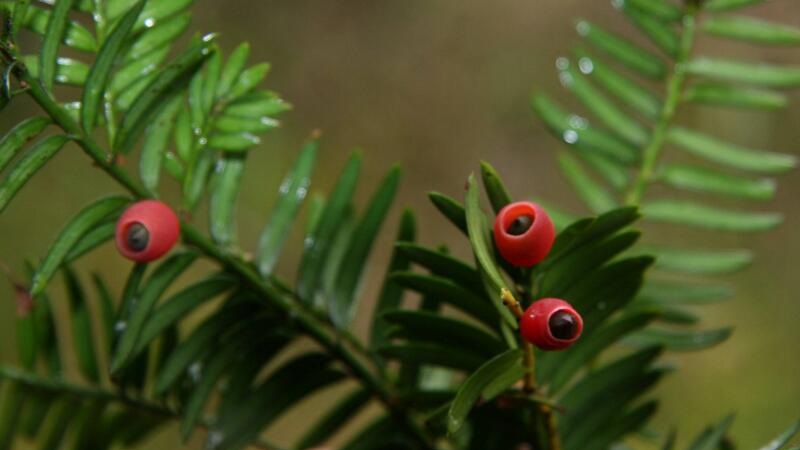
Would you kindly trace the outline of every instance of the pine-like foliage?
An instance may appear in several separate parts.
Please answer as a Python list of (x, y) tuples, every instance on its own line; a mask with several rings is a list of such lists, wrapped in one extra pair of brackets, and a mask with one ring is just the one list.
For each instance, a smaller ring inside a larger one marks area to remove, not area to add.
[[(668, 370), (657, 362), (660, 353), (673, 348), (704, 348), (727, 337), (728, 331), (668, 332), (647, 327), (654, 321), (692, 323), (698, 320), (675, 304), (714, 300), (728, 291), (713, 286), (651, 281), (639, 293), (649, 266), (709, 274), (740, 267), (731, 254), (635, 248), (640, 205), (646, 219), (688, 222), (739, 231), (761, 230), (777, 224), (777, 216), (726, 211), (673, 201), (641, 202), (646, 185), (658, 181), (685, 188), (757, 199), (770, 197), (773, 183), (687, 166), (658, 167), (660, 149), (668, 140), (712, 161), (750, 171), (775, 172), (793, 167), (792, 157), (748, 151), (671, 124), (678, 102), (699, 101), (772, 109), (786, 103), (783, 94), (724, 84), (686, 84), (688, 74), (781, 86), (798, 83), (797, 70), (689, 58), (696, 27), (719, 34), (771, 43), (795, 43), (799, 32), (738, 17), (712, 16), (698, 23), (699, 4), (681, 6), (660, 0), (639, 0), (617, 5), (659, 45), (674, 65), (582, 20), (577, 28), (594, 46), (648, 77), (668, 81), (664, 100), (581, 49), (576, 64), (560, 59), (561, 79), (609, 129), (590, 126), (587, 120), (566, 113), (541, 94), (533, 102), (548, 125), (617, 190), (631, 185), (627, 201), (619, 201), (585, 176), (580, 161), (565, 152), (560, 163), (598, 215), (564, 225), (549, 257), (530, 272), (509, 267), (496, 255), (478, 181), (470, 176), (464, 202), (433, 192), (430, 200), (470, 243), (475, 260), (462, 262), (444, 248), (419, 245), (413, 212), (402, 214), (393, 255), (375, 304), (368, 340), (350, 332), (369, 253), (395, 196), (401, 171), (391, 168), (362, 211), (353, 204), (362, 158), (356, 153), (348, 160), (332, 190), (309, 201), (305, 226), (295, 222), (308, 194), (319, 143), (315, 136), (302, 148), (290, 173), (276, 187), (278, 198), (251, 259), (237, 247), (235, 207), (248, 153), (289, 106), (276, 94), (259, 88), (269, 65), (248, 65), (246, 43), (225, 58), (211, 35), (191, 37), (183, 50), (172, 47), (188, 29), (190, 0), (59, 0), (51, 1), (3, 2), (6, 16), (0, 49), (3, 66), (2, 100), (13, 108), (16, 96), (28, 96), (42, 109), (42, 116), (22, 120), (0, 140), (0, 210), (63, 147), (75, 144), (127, 194), (103, 197), (77, 211), (26, 277), (10, 274), (17, 295), (19, 365), (0, 367), (0, 450), (29, 439), (38, 448), (107, 449), (137, 444), (158, 426), (177, 419), (184, 438), (204, 429), (208, 449), (280, 448), (262, 437), (263, 431), (296, 405), (330, 386), (348, 386), (343, 397), (316, 415), (291, 448), (304, 449), (323, 444), (359, 415), (370, 414), (370, 425), (356, 432), (343, 449), (477, 449), (602, 450), (641, 430), (657, 407), (646, 395)], [(110, 292), (99, 273), (91, 274), (91, 286), (70, 264), (113, 238), (115, 220), (132, 200), (159, 196), (162, 173), (181, 185), (182, 247), (157, 264), (134, 264), (122, 293)], [(506, 290), (524, 304), (545, 295), (567, 298), (585, 317), (585, 336), (567, 352), (535, 353), (516, 336), (517, 322), (500, 295)], [(290, 228), (305, 229), (304, 247), (294, 283), (273, 274)], [(484, 191), (495, 212), (512, 200), (497, 173), (486, 163), (480, 168)], [(725, 438), (730, 417), (700, 435), (688, 450), (730, 448)], [(47, 292), (50, 280), (62, 276), (70, 309), (66, 318), (56, 314)], [(591, 77), (654, 126), (634, 121), (590, 81)], [(201, 258), (217, 264), (214, 272), (191, 278), (184, 274)], [(61, 358), (67, 351), (77, 358), (81, 379), (64, 375)], [(208, 203), (207, 235), (188, 219), (203, 202)], [(712, 0), (703, 6), (710, 10), (734, 8), (754, 1)], [(763, 449), (783, 449), (798, 431), (799, 423)], [(41, 37), (38, 45), (23, 48), (16, 36), (24, 31)], [(56, 338), (56, 323), (70, 327), (72, 343)], [(135, 177), (122, 167), (122, 160), (139, 161)], [(418, 294), (418, 306), (410, 309), (406, 294)], [(366, 411), (373, 402), (381, 407), (378, 415)], [(673, 435), (663, 446), (672, 449)]]

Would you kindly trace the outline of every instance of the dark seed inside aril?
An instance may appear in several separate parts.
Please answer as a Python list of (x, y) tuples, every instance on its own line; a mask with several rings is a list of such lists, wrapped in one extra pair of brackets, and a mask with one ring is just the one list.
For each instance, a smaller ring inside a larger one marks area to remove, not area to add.
[(551, 316), (548, 323), (552, 336), (561, 340), (568, 340), (573, 338), (577, 327), (577, 322), (575, 317), (570, 313), (566, 311), (558, 311)]
[(507, 228), (508, 233), (515, 236), (524, 234), (532, 226), (533, 222), (533, 218), (528, 215), (521, 215), (514, 219), (514, 220)]
[(127, 243), (130, 249), (137, 252), (144, 250), (147, 246), (149, 239), (149, 233), (144, 225), (140, 223), (134, 223), (128, 228), (127, 237)]

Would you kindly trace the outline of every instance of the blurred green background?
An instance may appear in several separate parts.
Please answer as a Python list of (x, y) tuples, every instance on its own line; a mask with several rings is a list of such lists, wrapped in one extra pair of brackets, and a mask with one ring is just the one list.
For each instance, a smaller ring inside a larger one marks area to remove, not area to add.
[[(314, 187), (327, 192), (352, 147), (363, 148), (366, 157), (359, 198), (362, 203), (392, 162), (401, 162), (405, 172), (399, 200), (373, 256), (376, 277), (381, 274), (390, 248), (390, 237), (403, 204), (418, 212), (421, 240), (429, 244), (448, 243), (458, 255), (467, 255), (466, 244), (427, 202), (424, 192), (435, 189), (459, 197), (466, 177), (483, 158), (496, 166), (516, 197), (543, 197), (572, 211), (584, 211), (555, 168), (554, 151), (558, 144), (532, 116), (527, 97), (534, 87), (559, 92), (553, 61), (575, 44), (574, 19), (583, 16), (638, 40), (637, 32), (604, 1), (576, 0), (475, 0), (293, 1), (199, 0), (193, 10), (195, 31), (221, 31), (220, 43), (227, 52), (244, 39), (252, 43), (251, 61), (271, 61), (274, 67), (267, 84), (296, 107), (283, 118), (283, 125), (252, 153), (238, 212), (242, 246), (252, 249), (273, 201), (279, 181), (303, 140), (315, 129), (323, 130), (323, 149)], [(729, 411), (739, 411), (732, 434), (746, 450), (764, 443), (800, 416), (800, 302), (795, 288), (800, 237), (799, 177), (794, 172), (781, 177), (779, 194), (769, 208), (785, 212), (786, 222), (777, 231), (755, 236), (733, 236), (651, 227), (647, 240), (707, 244), (752, 247), (758, 256), (753, 267), (729, 279), (740, 289), (735, 299), (700, 311), (709, 326), (734, 325), (735, 335), (723, 345), (702, 353), (668, 355), (668, 361), (681, 367), (658, 388), (662, 403), (657, 419), (658, 428), (678, 427), (682, 442)], [(0, 216), (0, 258), (19, 273), (24, 260), (39, 257), (66, 218), (91, 198), (118, 190), (74, 147), (68, 147)], [(796, 145), (800, 137), (800, 101), (786, 111), (765, 114), (700, 108), (682, 112), (684, 121), (740, 144), (798, 154)], [(767, 49), (704, 38), (697, 52), (800, 64), (800, 49)], [(14, 361), (14, 302), (8, 284), (0, 283), (0, 362)], [(85, 259), (79, 266), (83, 271), (101, 270), (119, 290), (129, 267), (109, 246)], [(747, 11), (800, 27), (800, 1), (776, 0)], [(280, 271), (287, 277), (293, 277), (301, 236), (296, 232)], [(3, 129), (26, 115), (30, 106), (21, 102), (0, 115)], [(143, 448), (176, 448), (178, 440), (171, 428)], [(280, 442), (293, 434), (294, 420), (283, 420), (272, 429)], [(374, 298), (377, 282), (366, 282), (364, 299)], [(55, 299), (61, 298), (58, 285), (53, 287)], [(202, 224), (204, 217), (200, 213), (193, 219)]]

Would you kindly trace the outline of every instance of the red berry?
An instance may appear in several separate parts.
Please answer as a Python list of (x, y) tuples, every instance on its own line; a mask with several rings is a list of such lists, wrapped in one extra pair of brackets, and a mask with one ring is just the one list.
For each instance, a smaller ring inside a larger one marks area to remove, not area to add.
[(539, 205), (529, 202), (516, 202), (506, 206), (497, 214), (494, 224), (494, 239), (501, 256), (512, 265), (520, 267), (530, 267), (542, 261), (550, 251), (555, 238), (555, 227), (547, 214)]
[(543, 350), (558, 350), (567, 348), (577, 341), (583, 331), (583, 322), (579, 313), (566, 301), (555, 298), (544, 298), (535, 302), (528, 307), (520, 321), (520, 331), (523, 338)]
[(115, 236), (117, 248), (122, 255), (129, 259), (139, 262), (147, 262), (155, 260), (167, 253), (177, 242), (180, 232), (180, 225), (178, 217), (168, 205), (155, 200), (145, 200), (136, 203), (126, 209), (117, 222)]

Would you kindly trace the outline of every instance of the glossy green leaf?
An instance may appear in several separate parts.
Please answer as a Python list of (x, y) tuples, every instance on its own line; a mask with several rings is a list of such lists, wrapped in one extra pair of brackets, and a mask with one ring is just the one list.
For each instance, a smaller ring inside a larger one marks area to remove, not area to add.
[[(680, 45), (680, 38), (677, 32), (671, 23), (668, 23), (650, 14), (635, 7), (628, 7), (628, 2), (623, 0), (623, 5), (621, 9), (627, 18), (649, 38), (652, 43), (667, 55), (674, 58), (678, 53)], [(667, 2), (653, 1), (649, 3), (656, 4), (667, 5)]]
[(666, 200), (654, 200), (642, 208), (643, 215), (649, 220), (686, 225), (717, 230), (739, 232), (753, 232), (771, 229), (779, 225), (782, 221), (782, 215), (777, 213), (752, 212), (720, 209), (716, 207), (708, 206), (688, 201)]
[(521, 352), (516, 349), (511, 349), (493, 358), (484, 364), (477, 370), (462, 384), (449, 408), (447, 415), (447, 426), (449, 434), (454, 434), (462, 427), (469, 413), (487, 386), (493, 381), (517, 365), (521, 357)]
[(800, 86), (800, 67), (792, 66), (783, 66), (722, 59), (699, 57), (687, 63), (686, 69), (689, 74), (705, 77), (712, 79), (782, 88), (788, 88)]
[(511, 197), (496, 170), (487, 161), (481, 161), (481, 178), (488, 197), (495, 213), (499, 213), (502, 208), (512, 202)]
[(112, 239), (114, 237), (116, 220), (109, 220), (98, 225), (84, 235), (74, 246), (64, 258), (64, 263), (70, 263), (76, 260)]
[(367, 390), (359, 388), (354, 391), (342, 399), (305, 433), (302, 438), (293, 448), (308, 449), (321, 445), (348, 423), (349, 421), (365, 407), (372, 397), (371, 393)]
[(581, 340), (568, 350), (546, 360), (540, 361), (537, 374), (540, 379), (550, 379), (551, 390), (555, 392), (564, 386), (572, 379), (582, 366), (593, 359), (608, 347), (617, 342), (634, 331), (640, 329), (658, 317), (658, 313), (651, 311), (638, 311), (631, 314), (626, 314), (612, 322), (604, 325), (593, 333), (590, 339)]
[(554, 133), (556, 137), (569, 145), (589, 151), (596, 151), (615, 160), (628, 163), (635, 161), (637, 157), (637, 150), (633, 147), (611, 134), (601, 130), (593, 128), (586, 119), (574, 114), (569, 114), (544, 94), (535, 94), (531, 100), (532, 107), (548, 128)]
[(217, 99), (216, 95), (216, 86), (221, 75), (222, 67), (222, 56), (220, 52), (216, 51), (212, 55), (207, 63), (203, 85), (202, 100), (202, 108), (207, 111), (213, 114)]
[(660, 347), (649, 347), (638, 351), (630, 355), (620, 358), (615, 361), (595, 370), (591, 375), (583, 377), (580, 381), (573, 386), (561, 397), (560, 404), (565, 408), (571, 411), (580, 411), (585, 408), (590, 408), (597, 403), (598, 398), (609, 392), (615, 387), (624, 386), (637, 377), (642, 375), (649, 367), (663, 352)]
[(168, 151), (163, 154), (163, 159), (162, 163), (165, 170), (170, 176), (179, 181), (182, 181), (185, 177), (186, 171), (185, 167), (183, 163), (175, 153)]
[[(85, 82), (88, 76), (90, 69), (88, 65), (76, 59), (65, 57), (58, 57), (56, 61), (54, 81), (59, 84), (77, 86), (82, 86)], [(26, 55), (21, 58), (31, 76), (35, 77), (39, 77), (41, 73), (41, 68), (40, 63), (37, 57), (32, 55)]]
[(730, 107), (753, 108), (767, 110), (775, 110), (785, 108), (789, 103), (788, 97), (780, 92), (766, 89), (746, 88), (716, 83), (700, 83), (689, 86), (684, 93), (684, 100), (692, 102), (713, 105)]
[(296, 219), (299, 209), (306, 197), (308, 192), (319, 146), (319, 139), (312, 139), (305, 143), (293, 167), (281, 183), (279, 190), (279, 197), (272, 211), (268, 222), (263, 230), (259, 241), (256, 261), (261, 274), (266, 276), (272, 273), (279, 258), (289, 232)]
[(403, 363), (408, 363), (420, 365), (428, 365), (448, 368), (470, 372), (479, 367), (484, 361), (484, 357), (476, 354), (465, 349), (459, 349), (427, 343), (394, 344), (383, 345), (376, 350), (385, 357), (398, 360)]
[(353, 205), (349, 205), (332, 241), (329, 253), (327, 257), (325, 266), (322, 270), (319, 292), (314, 298), (314, 302), (318, 307), (328, 309), (328, 317), (333, 316), (331, 312), (332, 308), (328, 299), (332, 298), (334, 294), (335, 286), (338, 281), (341, 271), (346, 270), (343, 264), (344, 257), (353, 240), (358, 239), (355, 233), (356, 221), (356, 217)]
[(164, 261), (148, 279), (137, 296), (137, 300), (130, 312), (129, 316), (121, 318), (125, 326), (119, 339), (119, 343), (111, 359), (110, 368), (112, 373), (118, 372), (135, 357), (136, 344), (156, 304), (163, 293), (195, 260), (197, 255), (189, 252), (175, 254)]
[(192, 311), (230, 289), (235, 285), (236, 280), (226, 275), (217, 275), (202, 280), (185, 288), (172, 296), (155, 309), (147, 321), (136, 344), (136, 352), (141, 352), (162, 333)]
[(618, 72), (598, 58), (593, 57), (585, 50), (579, 49), (575, 51), (578, 58), (578, 67), (581, 72), (595, 81), (612, 95), (649, 119), (656, 119), (660, 114), (662, 102), (653, 92)]
[(539, 294), (544, 296), (561, 298), (567, 290), (584, 279), (594, 271), (631, 246), (638, 240), (640, 233), (636, 231), (628, 231), (603, 239), (599, 239), (589, 242), (581, 248), (562, 258), (558, 262), (551, 265), (542, 273), (541, 278), (537, 280)]
[[(39, 345), (36, 318), (32, 311), (33, 300), (28, 298), (23, 286), (14, 286), (17, 304), (16, 331), (17, 354), (20, 364), (27, 369), (31, 369), (35, 367)], [(31, 306), (24, 304), (29, 303)]]
[(116, 319), (116, 309), (115, 302), (107, 285), (103, 278), (97, 273), (92, 273), (92, 281), (98, 298), (100, 317), (100, 324), (102, 327), (106, 345), (104, 348), (111, 350), (111, 345), (115, 338), (115, 332), (114, 328)]
[(92, 321), (85, 292), (77, 276), (71, 268), (65, 267), (62, 271), (70, 306), (71, 316), (71, 329), (79, 368), (82, 374), (89, 382), (96, 383), (99, 379), (99, 373), (95, 346), (92, 328)]
[(730, 414), (719, 423), (700, 435), (690, 446), (688, 450), (713, 450), (717, 449), (723, 440), (734, 419), (734, 415)]
[(735, 291), (729, 286), (721, 284), (695, 283), (676, 281), (655, 280), (649, 279), (640, 292), (640, 300), (650, 302), (672, 304), (703, 304), (723, 300), (732, 297)]
[(749, 250), (719, 250), (683, 249), (647, 246), (640, 249), (645, 253), (652, 254), (657, 258), (656, 267), (663, 270), (706, 275), (731, 273), (742, 269), (752, 263), (753, 255)]
[(603, 450), (608, 448), (628, 434), (630, 434), (638, 430), (647, 423), (650, 418), (654, 415), (657, 409), (657, 403), (654, 399), (637, 406), (622, 414), (607, 426), (600, 429), (598, 433), (591, 433), (587, 440), (575, 445), (577, 447), (570, 447), (568, 443), (566, 448), (574, 448), (590, 450)]
[(183, 207), (188, 210), (193, 210), (197, 205), (201, 199), (204, 191), (208, 186), (207, 182), (212, 172), (214, 163), (217, 159), (217, 154), (213, 150), (207, 149), (201, 149), (193, 165), (188, 166), (183, 182)]
[(564, 87), (574, 93), (580, 102), (612, 131), (620, 137), (637, 146), (642, 146), (649, 140), (649, 133), (645, 128), (623, 112), (607, 97), (590, 84), (569, 59), (559, 58), (556, 64), (559, 71), (559, 79)]
[(226, 115), (223, 114), (214, 120), (214, 129), (223, 135), (264, 133), (279, 126), (279, 122), (268, 117), (254, 118), (249, 118)]
[(241, 152), (249, 149), (256, 145), (260, 144), (261, 140), (258, 136), (248, 132), (239, 132), (235, 133), (215, 133), (209, 138), (208, 145), (209, 148), (217, 149), (232, 152)]
[(234, 99), (247, 93), (256, 88), (266, 76), (270, 69), (270, 64), (266, 63), (261, 63), (252, 67), (242, 70), (232, 83), (230, 88), (225, 97), (227, 99)]
[(40, 134), (51, 122), (49, 118), (43, 117), (32, 117), (22, 121), (4, 135), (0, 141), (0, 172), (4, 171), (8, 165), (25, 146), (25, 144)]
[(154, 192), (158, 187), (162, 164), (164, 162), (174, 119), (181, 105), (180, 98), (176, 98), (166, 106), (164, 108), (147, 128), (139, 162), (139, 177), (146, 188)]
[(227, 106), (223, 115), (230, 117), (267, 119), (271, 116), (276, 116), (292, 108), (291, 106), (276, 94), (268, 91), (258, 91), (241, 96)]
[(420, 293), (424, 296), (435, 298), (439, 301), (455, 307), (483, 322), (491, 328), (497, 327), (498, 311), (491, 305), (489, 300), (477, 293), (471, 291), (449, 279), (437, 276), (419, 274), (411, 272), (396, 272), (391, 275), (390, 279), (402, 286)]
[(761, 44), (786, 45), (800, 45), (800, 28), (745, 16), (725, 15), (715, 15), (707, 18), (702, 25), (703, 30), (713, 35)]
[[(89, 52), (94, 52), (97, 48), (97, 43), (93, 34), (79, 23), (74, 21), (67, 21), (61, 42), (71, 48), (82, 51)], [(22, 27), (28, 28), (35, 33), (44, 36), (47, 32), (50, 19), (52, 15), (51, 10), (46, 10), (36, 7), (30, 7), (26, 7), (24, 22), (22, 20)], [(28, 2), (13, 2), (16, 4), (26, 3)], [(19, 24), (19, 21), (14, 22)], [(19, 16), (22, 15), (20, 11)]]
[(562, 151), (558, 153), (558, 160), (559, 166), (569, 182), (575, 189), (580, 197), (593, 212), (600, 213), (608, 211), (617, 206), (617, 202), (609, 192), (603, 187), (594, 182), (588, 174), (576, 159), (568, 153)]
[(216, 161), (214, 178), (209, 207), (209, 227), (212, 237), (217, 244), (224, 245), (231, 245), (236, 239), (235, 218), (237, 199), (240, 188), (246, 160), (242, 157), (228, 155)]
[(340, 264), (332, 296), (328, 305), (331, 318), (334, 324), (340, 328), (345, 328), (349, 325), (355, 311), (357, 288), (363, 276), (371, 248), (391, 206), (398, 188), (401, 174), (399, 167), (395, 166), (386, 176), (370, 201), (368, 206), (353, 233), (356, 239), (351, 239), (346, 252)]
[[(411, 265), (407, 256), (396, 247), (393, 252), (387, 268), (383, 283), (374, 308), (371, 324), (369, 344), (369, 348), (373, 349), (385, 343), (387, 338), (388, 327), (382, 317), (383, 312), (398, 308), (402, 301), (404, 292), (402, 286), (389, 276), (389, 274), (407, 271)], [(410, 209), (405, 209), (401, 216), (397, 232), (395, 236), (395, 242), (402, 242), (409, 243), (414, 241), (416, 237), (416, 226), (414, 214)]]
[(647, 50), (601, 28), (585, 20), (579, 20), (576, 24), (576, 29), (579, 35), (596, 47), (616, 59), (621, 63), (634, 70), (646, 76), (656, 79), (662, 79), (666, 73), (665, 63), (658, 57), (654, 55)]
[(244, 447), (266, 427), (292, 406), (311, 393), (339, 381), (346, 376), (342, 373), (326, 367), (328, 360), (326, 356), (312, 353), (300, 356), (285, 364), (260, 385), (235, 413), (220, 421), (212, 427), (210, 435), (213, 439), (215, 433), (223, 439), (209, 441), (208, 447), (212, 449), (239, 449)]
[(596, 217), (577, 220), (558, 235), (548, 257), (542, 264), (543, 269), (549, 267), (558, 262), (562, 258), (581, 248), (588, 243), (598, 241), (626, 228), (640, 218), (637, 207), (623, 207), (605, 213)]
[(49, 248), (39, 267), (33, 279), (30, 291), (32, 297), (36, 297), (43, 292), (55, 272), (60, 266), (69, 252), (82, 237), (99, 223), (118, 212), (130, 202), (127, 197), (114, 196), (100, 199), (84, 208), (65, 225)]
[(475, 292), (482, 292), (483, 288), (479, 272), (469, 265), (442, 252), (429, 249), (425, 247), (401, 240), (398, 240), (395, 245), (396, 250), (408, 260), (429, 270), (433, 274), (445, 277)]
[(465, 200), (465, 207), (469, 237), (473, 252), (485, 277), (492, 303), (499, 312), (502, 319), (514, 330), (518, 327), (517, 321), (503, 303), (500, 297), (502, 288), (513, 292), (506, 283), (494, 258), (492, 243), (488, 230), (485, 216), (480, 206), (479, 189), (473, 175), (468, 178), (468, 188)]
[(390, 334), (394, 337), (406, 339), (412, 342), (449, 343), (458, 343), (464, 347), (487, 357), (491, 357), (505, 350), (505, 345), (498, 339), (482, 329), (459, 320), (446, 317), (437, 312), (397, 310), (395, 311), (388, 311), (382, 316), (385, 321), (399, 327)]
[(132, 62), (144, 56), (152, 51), (169, 45), (179, 38), (188, 27), (190, 22), (190, 15), (187, 13), (183, 13), (163, 22), (159, 25), (151, 28), (141, 34), (130, 47), (125, 56), (125, 62)]
[(703, 9), (713, 12), (719, 12), (737, 9), (764, 2), (766, 0), (709, 0), (703, 3)]
[(60, 43), (64, 37), (69, 21), (68, 15), (74, 0), (58, 0), (55, 5), (49, 18), (39, 54), (39, 78), (46, 89), (51, 90), (56, 77), (56, 68)]
[[(161, 24), (165, 20), (187, 9), (195, 0), (172, 0), (167, 2), (157, 1), (151, 1), (147, 2), (146, 7), (139, 17), (136, 27), (137, 30), (154, 27)], [(116, 15), (112, 15), (109, 11), (109, 17), (113, 19)]]
[[(190, 122), (193, 130), (203, 130), (206, 121), (206, 117), (209, 112), (204, 106), (203, 100), (204, 96), (203, 88), (205, 75), (203, 70), (199, 70), (194, 75), (191, 80), (188, 87), (188, 99)], [(209, 60), (213, 59), (213, 54), (219, 52), (216, 48)], [(197, 135), (197, 131), (193, 132)]]
[(81, 102), (81, 125), (86, 132), (90, 132), (94, 128), (101, 105), (103, 97), (114, 63), (127, 40), (133, 26), (144, 7), (146, 0), (139, 0), (116, 24), (103, 44), (87, 77)]
[(124, 97), (135, 91), (140, 90), (148, 84), (155, 76), (155, 72), (159, 70), (161, 65), (167, 58), (170, 52), (170, 47), (162, 47), (153, 50), (127, 63), (118, 69), (113, 75), (107, 87), (107, 91), (112, 96), (118, 96), (121, 102)]
[[(222, 342), (212, 347), (212, 352), (202, 366), (202, 375), (197, 381), (183, 409), (180, 430), (184, 440), (188, 439), (201, 417), (202, 410), (220, 379), (234, 364), (239, 363), (253, 352), (253, 348), (264, 345), (269, 346), (266, 342), (270, 336), (256, 326), (237, 328)], [(280, 343), (278, 348), (282, 347), (286, 339), (279, 338)]]
[(616, 7), (631, 7), (649, 14), (658, 19), (665, 21), (677, 21), (681, 19), (683, 15), (681, 9), (671, 2), (662, 0), (615, 0), (612, 4)]
[(694, 191), (725, 195), (733, 197), (755, 200), (767, 200), (773, 198), (776, 188), (774, 180), (765, 178), (753, 179), (692, 165), (676, 164), (670, 164), (663, 167), (659, 174), (659, 179), (675, 187)]
[(786, 171), (795, 167), (798, 159), (793, 155), (774, 153), (746, 148), (727, 143), (699, 132), (680, 127), (674, 127), (669, 130), (668, 138), (671, 142), (681, 147), (685, 150), (700, 157), (736, 168), (757, 172), (774, 173)]
[(779, 450), (785, 446), (796, 434), (800, 433), (800, 421), (795, 421), (788, 429), (779, 436), (774, 439), (760, 448), (758, 450)]
[(239, 304), (218, 311), (207, 319), (196, 328), (192, 332), (170, 356), (157, 376), (154, 387), (154, 392), (159, 395), (163, 394), (184, 375), (191, 365), (196, 361), (230, 328), (254, 319), (255, 311), (253, 306), (248, 304)]
[(629, 334), (625, 339), (626, 344), (638, 346), (645, 346), (660, 345), (671, 351), (696, 351), (706, 349), (714, 346), (726, 340), (731, 336), (732, 329), (727, 327), (712, 330), (694, 331), (682, 331), (674, 330), (649, 328)]
[(160, 71), (155, 79), (149, 84), (147, 88), (134, 102), (123, 118), (114, 141), (113, 149), (117, 152), (127, 153), (135, 143), (154, 114), (167, 104), (173, 95), (183, 89), (209, 56), (213, 48), (213, 36), (209, 35), (194, 43), (168, 66)]
[(356, 187), (361, 164), (361, 156), (358, 152), (350, 157), (331, 194), (319, 220), (319, 224), (307, 239), (298, 275), (297, 290), (299, 296), (306, 302), (311, 302), (320, 282), (322, 269), (325, 265), (337, 230), (344, 217)]
[(236, 80), (244, 69), (249, 55), (250, 49), (249, 43), (245, 42), (241, 44), (232, 52), (221, 73), (220, 79), (216, 87), (216, 97), (225, 97)]
[(438, 192), (433, 191), (428, 193), (428, 197), (435, 207), (454, 225), (465, 234), (467, 234), (467, 227), (466, 214), (463, 205), (449, 196)]

